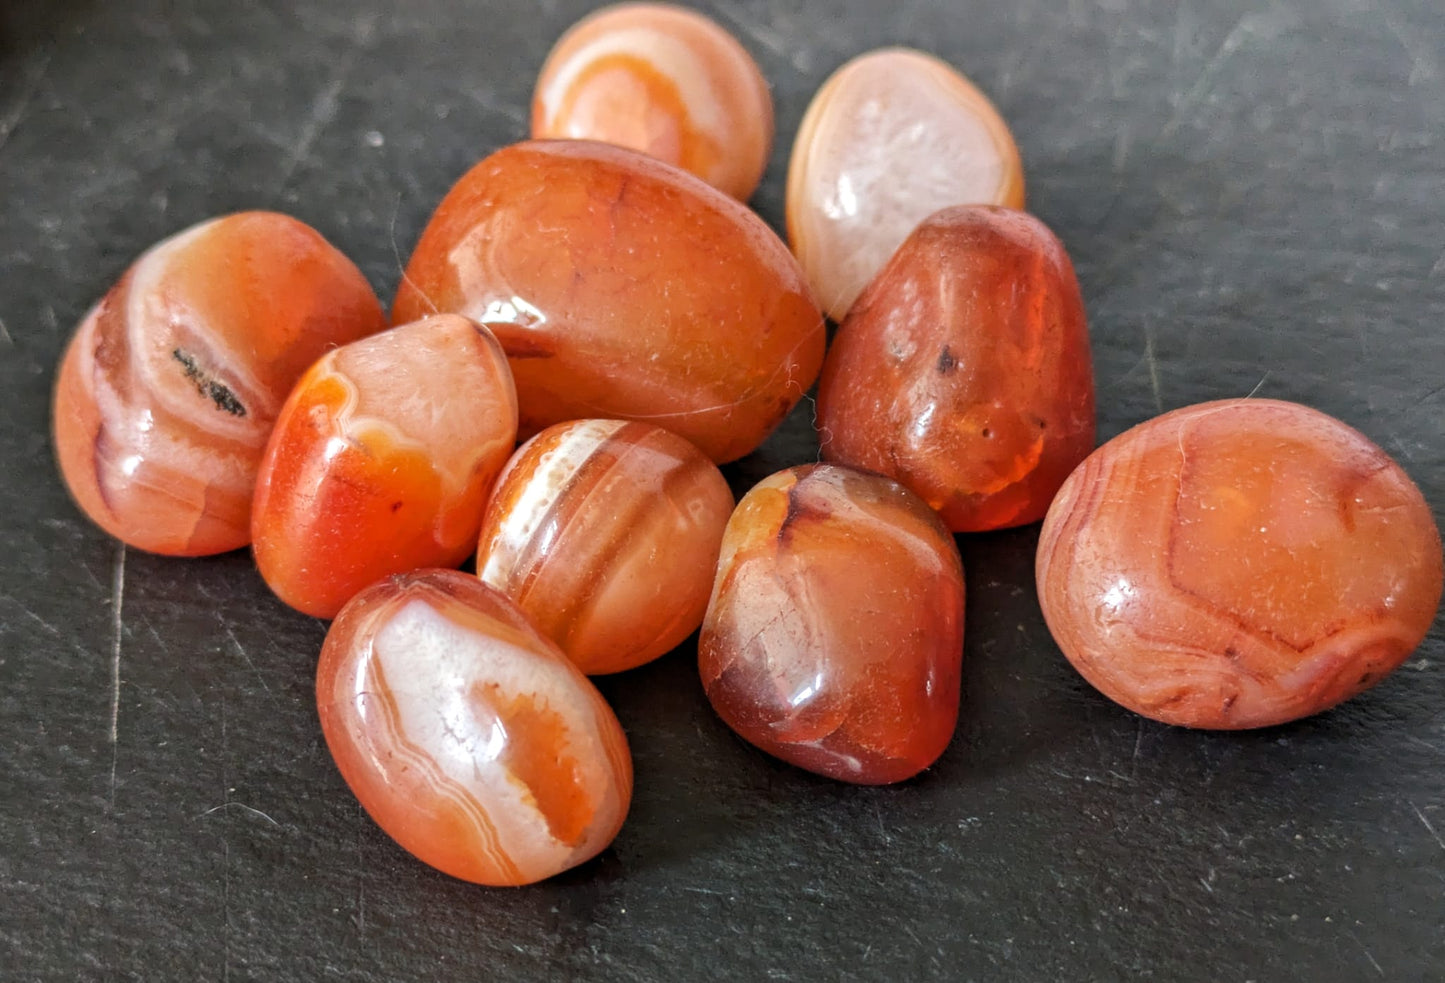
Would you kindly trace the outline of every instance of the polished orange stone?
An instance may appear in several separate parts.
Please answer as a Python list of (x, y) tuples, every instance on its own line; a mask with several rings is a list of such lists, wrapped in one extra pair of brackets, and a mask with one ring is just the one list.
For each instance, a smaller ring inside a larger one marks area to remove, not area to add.
[(438, 310), (462, 313), (490, 326), (508, 353), (517, 387), (524, 437), (553, 424), (583, 418), (635, 419), (666, 427), (692, 442), (717, 463), (736, 459), (756, 448), (814, 382), (823, 356), (824, 324), (797, 264), (779, 239), (747, 208), (690, 175), (634, 152), (598, 143), (558, 141), (519, 144), (497, 152), (468, 172), (442, 201), (408, 263), (392, 317), (402, 323)]
[(989, 206), (959, 206), (932, 215), (904, 243), (849, 312), (827, 356), (820, 385), (818, 423), (824, 457), (891, 475), (924, 498), (954, 531), (984, 531), (1038, 521), (1066, 477), (1094, 447), (1095, 419), (1090, 347), (1079, 287), (1064, 247), (1042, 223), (1024, 212)]
[(358, 594), (333, 622), (323, 647), (317, 674), (317, 698), (323, 734), (342, 776), (375, 822), (412, 855), (452, 876), (482, 884), (510, 887), (539, 881), (585, 862), (606, 848), (622, 826), (632, 793), (632, 765), (626, 739), (616, 717), (592, 684), (506, 598), (467, 573), (432, 569), (387, 579)]
[(385, 328), (379, 302), (359, 270), (309, 226), (279, 213), (245, 212), (204, 222), (161, 242), (141, 256), (80, 324), (61, 363), (53, 403), (54, 441), (61, 472), (74, 500), (92, 521), (125, 543), (154, 553), (202, 556), (242, 547), (249, 541), (252, 492), (261, 455), (277, 414), (293, 383), (325, 350)]
[(482, 522), (477, 555), (477, 576), (506, 594), (587, 674), (613, 673), (638, 666), (673, 649), (699, 627), (707, 604), (724, 529), (734, 504), (730, 489), (715, 464), (682, 438), (649, 424), (609, 420), (588, 420), (556, 425), (533, 438), (516, 453), (498, 482)]
[(1324, 710), (1376, 684), (1415, 650), (1432, 623), (1443, 589), (1441, 543), (1430, 509), (1413, 483), (1387, 455), (1361, 434), (1332, 417), (1294, 403), (1249, 398), (1192, 405), (1141, 424), (1099, 448), (1064, 484), (1043, 525), (1038, 551), (1037, 588), (1045, 619), (1066, 656), (1089, 682), (1114, 701), (1157, 721), (1196, 728), (1239, 729), (1275, 725)]
[(255, 559), (262, 576), (284, 602), (315, 617), (332, 618), (353, 595), (382, 577), (425, 567), (458, 565), (472, 553), (491, 486), (516, 444), (517, 400), (504, 353), (487, 328), (457, 315), (440, 315), (392, 329), (329, 352), (302, 377), (280, 414), (260, 468), (252, 519)]
[(699, 641), (699, 669), (708, 699), (723, 720), (747, 741), (788, 762), (834, 779), (865, 784), (892, 783), (911, 777), (937, 760), (953, 736), (959, 706), (965, 581), (954, 539), (932, 511), (913, 493), (885, 477), (827, 464), (796, 467), (766, 478), (743, 498), (728, 524), (713, 592)]
[(757, 65), (738, 41), (715, 21), (693, 10), (664, 3), (626, 3), (597, 10), (573, 26), (555, 45), (542, 70), (532, 102), (531, 137), (597, 140), (636, 150), (691, 172), (731, 196), (745, 200), (757, 186), (770, 154), (773, 132), (773, 107), (768, 85)]
[(789, 240), (828, 315), (841, 321), (857, 296), (914, 228), (934, 211), (957, 204), (992, 204), (1023, 208), (1024, 182), (1018, 151), (1007, 124), (984, 94), (949, 65), (930, 55), (904, 48), (889, 48), (862, 54), (836, 71), (814, 97), (800, 125), (792, 153), (787, 184), (786, 216)]

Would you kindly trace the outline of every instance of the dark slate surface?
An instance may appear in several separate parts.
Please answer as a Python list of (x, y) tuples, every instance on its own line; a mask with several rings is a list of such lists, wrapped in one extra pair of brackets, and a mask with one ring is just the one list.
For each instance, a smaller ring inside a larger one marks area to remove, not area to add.
[[(9, 980), (597, 979), (602, 980), (1439, 980), (1445, 977), (1445, 636), (1440, 623), (1404, 669), (1342, 710), (1255, 735), (1200, 735), (1146, 723), (1100, 698), (1067, 667), (1042, 624), (1031, 584), (1035, 528), (961, 541), (970, 581), (963, 718), (954, 744), (933, 771), (898, 789), (845, 788), (775, 763), (736, 740), (707, 710), (688, 650), (601, 685), (631, 735), (638, 787), (629, 824), (600, 860), (535, 889), (492, 892), (447, 879), (405, 856), (361, 814), (320, 744), (311, 671), (325, 628), (270, 598), (245, 552), (184, 563), (122, 550), (86, 522), (64, 496), (51, 459), (46, 405), (61, 344), (79, 317), (144, 247), (199, 219), (245, 206), (290, 210), (351, 254), (388, 301), (404, 257), (448, 184), (484, 153), (523, 135), (531, 83), (550, 42), (590, 5), (577, 1), (7, 2), (0, 60), (0, 873), (0, 977)], [(1438, 513), (1445, 504), (1445, 7), (1436, 0), (1011, 1), (717, 0), (702, 5), (742, 37), (775, 85), (780, 144), (754, 205), (779, 227), (787, 150), (809, 95), (845, 57), (882, 43), (916, 43), (952, 60), (996, 98), (1022, 145), (1032, 206), (1073, 251), (1091, 312), (1103, 438), (1172, 406), (1246, 393), (1305, 401), (1353, 423), (1402, 461)], [(816, 454), (805, 406), (759, 454), (729, 470), (736, 487)]]

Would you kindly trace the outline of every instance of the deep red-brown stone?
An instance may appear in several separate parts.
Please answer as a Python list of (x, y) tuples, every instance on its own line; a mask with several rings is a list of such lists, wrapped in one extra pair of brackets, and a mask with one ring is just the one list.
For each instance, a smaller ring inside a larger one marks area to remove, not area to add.
[(951, 740), (958, 712), (963, 630), (964, 574), (952, 535), (918, 497), (888, 478), (827, 464), (795, 467), (764, 480), (743, 498), (728, 524), (711, 600), (699, 640), (699, 666), (706, 693), (717, 713), (744, 739), (787, 762), (836, 779), (869, 785), (905, 780), (933, 763)]
[(1095, 445), (1094, 386), (1084, 309), (1072, 265), (1060, 242), (1040, 221), (1023, 212), (992, 206), (959, 206), (933, 214), (906, 241), (855, 304), (839, 330), (825, 364), (820, 385), (818, 422), (825, 458), (885, 473), (917, 492), (956, 531), (982, 531), (1030, 523), (1042, 517), (1060, 484)]

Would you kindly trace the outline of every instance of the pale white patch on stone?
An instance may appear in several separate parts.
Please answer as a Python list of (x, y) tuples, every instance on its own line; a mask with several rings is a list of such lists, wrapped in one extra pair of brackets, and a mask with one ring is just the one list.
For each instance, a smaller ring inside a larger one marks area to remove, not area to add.
[[(524, 485), (514, 504), (500, 522), (479, 573), (480, 580), (503, 590), (515, 571), (518, 558), (538, 531), (538, 527), (582, 464), (627, 423), (615, 420), (586, 420), (573, 424), (557, 443), (541, 455), (534, 470)], [(512, 460), (521, 460), (521, 450)]]
[(969, 203), (994, 203), (1005, 180), (1005, 159), (983, 114), (989, 109), (967, 96), (941, 66), (894, 51), (861, 58), (846, 68), (824, 89), (813, 125), (800, 138), (806, 154), (803, 164), (806, 175), (801, 201), (789, 203), (811, 243), (805, 265), (827, 309), (844, 311), (919, 223), (940, 208)]
[(564, 663), (549, 661), (500, 639), (462, 628), (419, 598), (404, 604), (379, 632), (373, 644), (377, 669), (394, 701), (399, 732), (410, 745), (428, 751), (430, 763), (445, 780), (464, 790), (495, 827), (498, 846), (524, 874), (564, 869), (588, 846), (586, 832), (575, 846), (555, 839), (529, 788), (498, 757), (508, 742), (516, 740), (488, 700), (491, 683), (505, 699), (524, 696), (548, 708), (568, 724), (568, 753), (578, 764), (579, 778), (593, 800), (602, 803), (597, 816), (616, 815), (615, 797), (592, 701)]

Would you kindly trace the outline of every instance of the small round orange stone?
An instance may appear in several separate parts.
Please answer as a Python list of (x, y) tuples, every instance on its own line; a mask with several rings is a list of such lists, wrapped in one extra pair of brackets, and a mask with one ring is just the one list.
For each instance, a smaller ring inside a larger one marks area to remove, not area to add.
[(773, 110), (769, 88), (760, 70), (739, 41), (711, 19), (695, 11), (665, 3), (628, 3), (600, 9), (577, 23), (556, 43), (543, 68), (532, 101), (532, 137), (595, 140), (630, 148), (686, 170), (737, 199), (746, 200), (757, 186), (770, 154), (773, 132)]
[(734, 504), (728, 485), (715, 465), (681, 437), (648, 424), (609, 420), (587, 420), (553, 426), (520, 447), (500, 477), (483, 519), (477, 554), (477, 576), (509, 596), (586, 674), (614, 673), (638, 666), (671, 651), (697, 629), (705, 611), (724, 529)]

